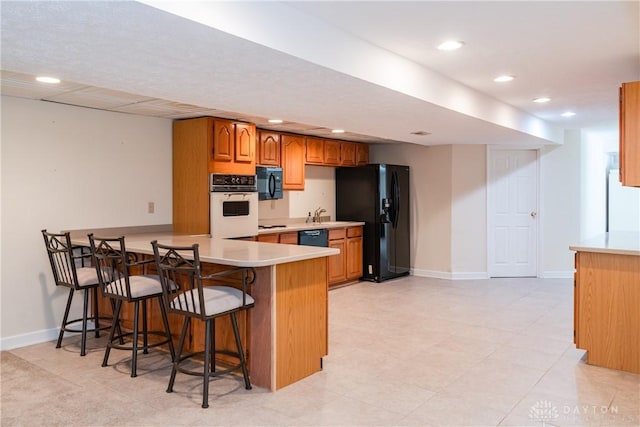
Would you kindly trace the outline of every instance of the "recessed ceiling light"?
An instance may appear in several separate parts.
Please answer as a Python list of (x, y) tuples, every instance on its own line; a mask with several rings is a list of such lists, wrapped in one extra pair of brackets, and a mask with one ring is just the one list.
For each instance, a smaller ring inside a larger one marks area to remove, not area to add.
[(563, 117), (572, 117), (576, 115), (576, 113), (571, 111), (567, 111), (563, 113), (560, 115)]
[(341, 133), (342, 133), (346, 132), (342, 129), (334, 129), (330, 132), (338, 134)]
[(412, 135), (423, 136), (427, 136), (431, 134), (430, 132), (419, 130), (421, 131), (417, 131), (411, 132)]
[(550, 101), (551, 99), (547, 97), (541, 97), (533, 99), (533, 102), (540, 103), (545, 103)]
[(38, 82), (52, 84), (56, 84), (60, 83), (60, 79), (54, 77), (46, 76), (39, 76), (35, 78)]
[(494, 82), (508, 82), (514, 80), (515, 77), (511, 75), (502, 75), (495, 78), (494, 77)]
[(283, 123), (283, 120), (279, 119), (269, 119), (268, 122), (272, 124), (279, 124)]
[(464, 42), (460, 41), (456, 41), (450, 40), (452, 41), (446, 41), (437, 46), (438, 50), (448, 51), (455, 50), (461, 48), (464, 44)]

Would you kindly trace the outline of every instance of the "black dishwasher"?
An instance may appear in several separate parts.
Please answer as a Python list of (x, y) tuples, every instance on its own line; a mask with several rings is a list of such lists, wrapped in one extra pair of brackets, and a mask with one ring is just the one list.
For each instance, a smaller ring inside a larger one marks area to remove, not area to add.
[(298, 232), (298, 244), (301, 245), (328, 247), (328, 229), (314, 229), (312, 230), (304, 230)]

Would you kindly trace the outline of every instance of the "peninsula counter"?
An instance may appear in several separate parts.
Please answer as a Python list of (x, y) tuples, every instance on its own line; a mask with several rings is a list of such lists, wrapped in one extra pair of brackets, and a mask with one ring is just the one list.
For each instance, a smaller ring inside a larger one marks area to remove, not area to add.
[(577, 348), (587, 350), (587, 363), (636, 373), (640, 373), (640, 233), (626, 232), (613, 232), (570, 246), (571, 250), (575, 251), (574, 311), (574, 342)]
[[(117, 237), (125, 234), (126, 251), (152, 257), (153, 252), (150, 242), (155, 240), (164, 245), (183, 246), (198, 244), (204, 274), (222, 270), (232, 267), (254, 267), (258, 274), (250, 292), (255, 300), (255, 307), (246, 312), (246, 318), (238, 319), (242, 332), (252, 384), (274, 391), (321, 370), (322, 358), (328, 354), (328, 306), (327, 257), (340, 253), (337, 249), (210, 238), (205, 235), (194, 236), (175, 234), (170, 232), (150, 233), (124, 233), (114, 234), (104, 230), (94, 230), (95, 237)], [(223, 348), (231, 343), (230, 327), (222, 322), (216, 322), (216, 345)], [(194, 321), (192, 325), (190, 350), (198, 350), (203, 345), (204, 325)], [(72, 232), (72, 241), (75, 245), (88, 246), (87, 229), (80, 232)], [(175, 338), (179, 334), (182, 316), (170, 315), (170, 327)], [(149, 313), (150, 326), (157, 324), (158, 313)], [(100, 305), (101, 310), (110, 310), (107, 302)]]

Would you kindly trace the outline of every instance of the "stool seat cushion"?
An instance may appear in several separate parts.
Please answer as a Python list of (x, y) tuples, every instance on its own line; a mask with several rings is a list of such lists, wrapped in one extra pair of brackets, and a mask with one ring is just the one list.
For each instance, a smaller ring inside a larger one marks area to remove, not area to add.
[[(136, 298), (150, 296), (162, 295), (162, 288), (159, 276), (155, 275), (134, 275), (129, 277), (129, 279), (131, 294), (127, 297)], [(126, 288), (124, 280), (118, 280), (120, 281), (115, 281), (105, 286), (105, 292), (111, 294), (126, 296)]]
[[(242, 298), (243, 294), (242, 290), (224, 286), (207, 286), (202, 289), (204, 300), (205, 316), (210, 316), (226, 312), (243, 306)], [(171, 308), (178, 310), (186, 311), (202, 315), (200, 308), (200, 299), (197, 290), (189, 290), (179, 295), (170, 302)], [(248, 293), (246, 296), (246, 305), (254, 304), (254, 300)]]
[(76, 272), (78, 280), (78, 287), (84, 287), (95, 286), (99, 283), (97, 273), (95, 268), (84, 267), (82, 268), (76, 268)]

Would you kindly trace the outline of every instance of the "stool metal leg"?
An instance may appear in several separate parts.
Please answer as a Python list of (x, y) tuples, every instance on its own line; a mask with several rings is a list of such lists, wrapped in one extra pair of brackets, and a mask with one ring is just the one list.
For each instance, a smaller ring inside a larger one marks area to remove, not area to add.
[(60, 348), (63, 337), (65, 330), (72, 301), (72, 298), (74, 293), (74, 289), (70, 288), (69, 292), (68, 299), (59, 334), (56, 346), (56, 348)]
[(113, 314), (113, 319), (109, 335), (104, 357), (103, 360), (102, 367), (106, 367), (108, 364), (108, 360), (114, 336), (116, 329), (119, 329), (119, 317), (122, 301), (123, 300), (117, 300), (115, 304), (115, 310)]
[(246, 364), (245, 357), (241, 340), (237, 323), (236, 315), (235, 311), (230, 314), (237, 348), (240, 360), (245, 384), (245, 388), (248, 390), (252, 389)]
[(167, 313), (162, 296), (158, 296), (158, 300), (160, 307), (161, 314), (164, 326), (168, 341), (168, 344), (172, 360), (172, 362), (175, 361), (175, 350), (173, 345), (173, 341), (171, 333), (169, 326)]
[(142, 305), (142, 310), (143, 320), (142, 318), (143, 326), (143, 352), (144, 354), (148, 354), (148, 336), (147, 313), (147, 303), (146, 299), (145, 299), (141, 301)]
[(173, 386), (174, 384), (178, 366), (181, 360), (184, 343), (187, 333), (190, 322), (190, 317), (185, 317), (179, 341), (177, 354), (176, 354), (173, 365), (167, 390), (168, 393), (173, 392)]
[(95, 331), (95, 337), (97, 338), (101, 337), (100, 336), (99, 317), (98, 300), (98, 288), (94, 288), (90, 290), (88, 289), (87, 288), (86, 292), (91, 292), (93, 299), (93, 307)]
[(206, 323), (205, 332), (204, 369), (203, 376), (204, 374), (203, 383), (203, 401), (202, 408), (208, 408), (208, 398), (210, 370), (211, 356), (211, 319), (204, 322)]
[(86, 356), (86, 345), (87, 325), (89, 298), (90, 297), (88, 288), (83, 291), (83, 315), (82, 320), (81, 343), (81, 349), (80, 356)]
[(211, 327), (210, 337), (211, 343), (211, 352), (210, 350), (211, 358), (210, 371), (213, 373), (217, 372), (216, 371), (216, 360), (215, 356), (216, 352), (216, 345), (215, 322), (215, 318), (208, 320), (212, 323)]
[(131, 377), (137, 377), (137, 364), (138, 342), (138, 331), (139, 305), (139, 301), (136, 300), (134, 303), (134, 323), (133, 327), (132, 356), (132, 364)]

